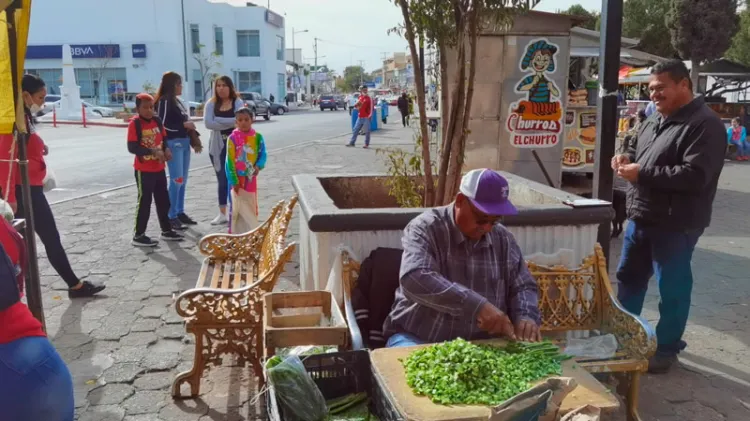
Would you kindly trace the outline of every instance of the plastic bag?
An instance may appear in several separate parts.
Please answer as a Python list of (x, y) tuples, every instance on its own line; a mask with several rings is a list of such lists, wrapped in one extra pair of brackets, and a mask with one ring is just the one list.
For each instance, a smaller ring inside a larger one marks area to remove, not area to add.
[(48, 167), (46, 169), (46, 174), (43, 180), (43, 190), (44, 192), (48, 192), (56, 188), (57, 186), (55, 175), (53, 171)]
[(573, 378), (561, 377), (551, 377), (544, 382), (533, 387), (527, 391), (513, 397), (492, 409), (488, 421), (553, 421), (557, 419), (560, 406), (565, 397), (577, 387), (577, 383)]
[(316, 421), (324, 419), (328, 413), (328, 408), (324, 397), (306, 370), (299, 357), (293, 354), (282, 359), (276, 355), (266, 363), (269, 385), (274, 388), (277, 399), (285, 409), (299, 419), (305, 421)]
[(3, 200), (0, 200), (0, 211), (2, 211), (2, 215), (8, 222), (12, 222), (14, 219), (14, 213), (11, 207), (8, 203)]
[(618, 346), (615, 336), (611, 334), (600, 336), (596, 336), (583, 339), (569, 339), (563, 353), (577, 357), (593, 358), (598, 359), (605, 359), (612, 358), (616, 353)]

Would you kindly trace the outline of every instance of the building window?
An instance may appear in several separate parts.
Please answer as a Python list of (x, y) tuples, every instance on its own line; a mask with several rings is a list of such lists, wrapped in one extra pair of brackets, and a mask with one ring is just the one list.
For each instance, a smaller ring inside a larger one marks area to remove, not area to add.
[(215, 49), (215, 54), (219, 55), (223, 55), (223, 32), (222, 28), (218, 27), (214, 27)]
[(80, 94), (83, 99), (98, 104), (118, 104), (123, 102), (127, 87), (126, 68), (80, 68), (75, 70), (76, 81), (80, 87)]
[(240, 57), (260, 57), (260, 46), (259, 31), (255, 30), (237, 30), (237, 55)]
[(190, 24), (190, 38), (192, 50), (193, 54), (199, 54), (201, 47), (200, 41), (199, 26), (196, 24)]
[(193, 69), (194, 97), (195, 102), (203, 102), (204, 100), (203, 96), (204, 92), (201, 70), (197, 69)]
[(45, 83), (47, 90), (48, 94), (55, 95), (59, 95), (60, 93), (59, 87), (62, 85), (62, 69), (29, 69), (25, 72), (39, 76)]
[(277, 36), (276, 48), (276, 52), (277, 60), (284, 60), (284, 38), (281, 36)]
[(245, 71), (236, 72), (237, 89), (241, 92), (262, 92), (261, 79), (261, 72)]

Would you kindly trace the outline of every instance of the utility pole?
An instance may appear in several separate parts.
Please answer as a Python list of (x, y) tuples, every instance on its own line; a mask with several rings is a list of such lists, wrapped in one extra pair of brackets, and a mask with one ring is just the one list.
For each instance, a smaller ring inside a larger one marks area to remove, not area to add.
[[(317, 43), (318, 39), (316, 36), (314, 39), (313, 51), (314, 49), (314, 72), (317, 73), (318, 71), (318, 58)], [(314, 83), (313, 86), (316, 94), (318, 94), (318, 90), (317, 83)], [(310, 76), (312, 77), (312, 73)]]

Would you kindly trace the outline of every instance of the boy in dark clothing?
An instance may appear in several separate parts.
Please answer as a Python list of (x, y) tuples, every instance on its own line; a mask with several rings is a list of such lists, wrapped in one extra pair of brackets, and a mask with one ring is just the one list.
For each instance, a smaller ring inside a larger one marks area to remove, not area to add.
[(138, 188), (138, 199), (135, 230), (132, 245), (140, 247), (155, 247), (159, 242), (148, 237), (145, 233), (150, 215), (152, 198), (156, 204), (156, 208), (161, 230), (161, 239), (168, 241), (181, 241), (184, 237), (173, 230), (168, 215), (170, 204), (167, 188), (167, 181), (165, 169), (165, 162), (171, 159), (171, 152), (164, 141), (166, 137), (166, 132), (159, 118), (154, 116), (154, 98), (145, 92), (136, 96), (136, 109), (139, 114), (131, 119), (128, 127), (127, 142), (129, 152), (135, 155), (134, 163), (135, 175)]

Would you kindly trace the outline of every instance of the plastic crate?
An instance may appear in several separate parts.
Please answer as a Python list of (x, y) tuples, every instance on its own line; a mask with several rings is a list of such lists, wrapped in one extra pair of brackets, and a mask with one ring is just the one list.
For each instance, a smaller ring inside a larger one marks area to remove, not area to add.
[[(369, 352), (364, 350), (342, 352), (301, 356), (303, 363), (311, 377), (322, 393), (326, 400), (334, 399), (352, 393), (366, 392), (370, 398), (370, 410), (381, 421), (400, 421), (404, 419), (390, 400), (374, 374), (371, 367)], [(269, 389), (266, 394), (267, 416), (270, 421), (297, 421), (290, 415), (285, 414), (277, 400), (273, 389)]]

